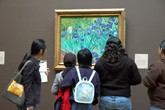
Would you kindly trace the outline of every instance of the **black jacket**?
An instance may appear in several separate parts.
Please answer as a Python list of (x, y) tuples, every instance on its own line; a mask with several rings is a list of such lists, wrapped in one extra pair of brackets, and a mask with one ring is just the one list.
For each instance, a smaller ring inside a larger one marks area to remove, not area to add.
[(24, 85), (25, 95), (25, 104), (27, 107), (31, 106), (35, 106), (36, 104), (40, 102), (40, 98), (41, 84), (41, 79), (39, 71), (39, 61), (37, 60), (33, 57), (30, 59), (28, 59), (32, 61), (33, 62), (28, 63), (25, 67), (22, 73), (23, 77), (22, 84)]
[(106, 59), (100, 58), (97, 62), (94, 68), (99, 74), (101, 86), (101, 96), (122, 96), (129, 97), (131, 96), (130, 89), (130, 85), (136, 85), (140, 83), (141, 83), (141, 77), (137, 67), (133, 60), (131, 59), (127, 56), (123, 56), (121, 60), (118, 62), (113, 64), (109, 63), (108, 62)]

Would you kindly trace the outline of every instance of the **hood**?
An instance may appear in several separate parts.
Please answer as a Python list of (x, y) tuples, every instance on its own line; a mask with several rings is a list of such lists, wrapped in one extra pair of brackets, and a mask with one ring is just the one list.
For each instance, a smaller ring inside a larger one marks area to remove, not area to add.
[(123, 68), (127, 67), (126, 66), (128, 56), (127, 58), (127, 56), (123, 56), (121, 60), (119, 62), (115, 63), (113, 63), (113, 64), (108, 62), (107, 60), (102, 58), (101, 62), (105, 68), (109, 71), (111, 71), (113, 73), (119, 72), (123, 70)]

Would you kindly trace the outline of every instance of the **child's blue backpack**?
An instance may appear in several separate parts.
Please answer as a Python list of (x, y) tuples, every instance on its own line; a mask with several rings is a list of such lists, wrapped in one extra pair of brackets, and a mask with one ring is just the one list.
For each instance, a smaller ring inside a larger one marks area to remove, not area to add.
[(85, 77), (81, 78), (81, 75), (78, 67), (76, 67), (77, 72), (79, 80), (79, 81), (76, 85), (73, 91), (74, 97), (75, 102), (80, 103), (91, 104), (93, 102), (95, 90), (94, 86), (91, 82), (95, 74), (95, 73), (94, 69), (93, 72), (90, 77), (88, 81), (87, 77)]

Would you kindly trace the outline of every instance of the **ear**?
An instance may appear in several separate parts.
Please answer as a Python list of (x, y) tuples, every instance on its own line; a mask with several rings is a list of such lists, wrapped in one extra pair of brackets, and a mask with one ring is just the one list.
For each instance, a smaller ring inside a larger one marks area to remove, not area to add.
[(162, 48), (160, 48), (159, 52), (160, 50), (160, 55), (161, 57), (165, 56), (165, 54)]
[(160, 47), (160, 52), (163, 53), (162, 47), (161, 49)]
[(44, 52), (41, 48), (39, 53), (40, 53), (42, 56)]

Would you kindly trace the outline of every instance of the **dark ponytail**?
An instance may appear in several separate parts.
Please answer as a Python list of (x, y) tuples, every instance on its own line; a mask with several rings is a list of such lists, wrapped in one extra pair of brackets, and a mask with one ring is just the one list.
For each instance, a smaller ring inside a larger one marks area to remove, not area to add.
[(22, 68), (26, 61), (27, 61), (32, 57), (30, 52), (28, 53), (26, 53), (23, 59), (18, 68), (19, 71), (21, 68)]

